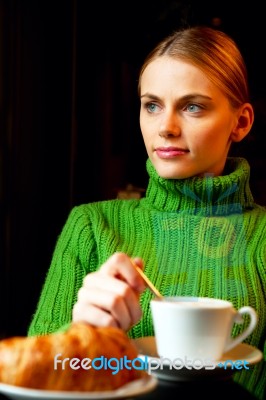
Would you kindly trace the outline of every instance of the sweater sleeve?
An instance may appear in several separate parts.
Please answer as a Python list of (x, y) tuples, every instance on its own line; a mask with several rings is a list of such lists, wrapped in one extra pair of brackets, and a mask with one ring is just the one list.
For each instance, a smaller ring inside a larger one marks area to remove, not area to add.
[(84, 278), (87, 273), (96, 269), (97, 263), (97, 258), (95, 250), (95, 242), (92, 228), (88, 213), (84, 213), (84, 207), (80, 206), (72, 209), (59, 237), (56, 244), (51, 264), (45, 279), (36, 310), (31, 321), (28, 331), (28, 336), (38, 335), (50, 333), (60, 330), (64, 330), (70, 323), (72, 319), (72, 309), (77, 297), (77, 291), (81, 286)]

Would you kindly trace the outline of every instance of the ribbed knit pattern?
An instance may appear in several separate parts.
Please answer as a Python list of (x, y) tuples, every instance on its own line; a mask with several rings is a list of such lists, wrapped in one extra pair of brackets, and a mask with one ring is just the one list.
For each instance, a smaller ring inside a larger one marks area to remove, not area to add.
[[(118, 199), (81, 205), (72, 210), (57, 242), (52, 261), (40, 298), (38, 306), (29, 328), (29, 335), (50, 333), (58, 330), (71, 321), (73, 305), (85, 274), (98, 269), (114, 252), (121, 251), (132, 257), (138, 256), (143, 258), (145, 265), (145, 272), (162, 294), (169, 296), (203, 296), (230, 300), (237, 309), (245, 305), (249, 305), (255, 308), (259, 316), (258, 326), (245, 342), (264, 350), (264, 359), (266, 359), (265, 339), (266, 321), (266, 208), (255, 204), (249, 186), (249, 165), (244, 158), (228, 158), (225, 175), (217, 177), (196, 177), (180, 180), (167, 180), (159, 177), (151, 162), (147, 159), (147, 170), (150, 178), (145, 198), (138, 200), (122, 200)], [(266, 373), (265, 360), (249, 370), (238, 372), (233, 378), (262, 400), (266, 381)], [(143, 318), (128, 333), (131, 338), (154, 335), (150, 310), (151, 293), (147, 290), (141, 296), (141, 305), (143, 309)], [(233, 333), (237, 334), (246, 326), (247, 320), (243, 324), (236, 326)]]

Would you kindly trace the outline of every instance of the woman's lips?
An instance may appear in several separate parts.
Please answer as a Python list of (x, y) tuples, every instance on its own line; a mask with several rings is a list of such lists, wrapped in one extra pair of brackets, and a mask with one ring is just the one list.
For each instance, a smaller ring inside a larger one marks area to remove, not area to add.
[(159, 147), (154, 150), (159, 158), (167, 159), (176, 157), (188, 153), (189, 151), (185, 149), (174, 147)]

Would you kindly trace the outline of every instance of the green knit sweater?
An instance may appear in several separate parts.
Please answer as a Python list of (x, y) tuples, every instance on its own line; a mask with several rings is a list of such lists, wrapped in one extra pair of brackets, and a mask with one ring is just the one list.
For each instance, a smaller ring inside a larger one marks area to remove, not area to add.
[[(141, 256), (145, 264), (145, 272), (162, 294), (169, 296), (201, 296), (225, 299), (230, 300), (237, 309), (245, 305), (249, 305), (255, 308), (259, 316), (258, 326), (245, 342), (262, 349), (266, 360), (265, 330), (266, 324), (266, 208), (255, 204), (249, 186), (249, 165), (244, 158), (228, 158), (224, 175), (217, 177), (196, 177), (180, 180), (167, 180), (159, 177), (149, 159), (147, 163), (147, 171), (150, 178), (145, 198), (125, 200), (116, 199), (81, 205), (73, 208), (57, 242), (50, 268), (47, 275), (37, 308), (30, 325), (28, 335), (35, 335), (55, 332), (71, 321), (72, 309), (77, 297), (77, 292), (85, 275), (96, 270), (116, 251), (126, 252), (130, 257)], [(249, 370), (241, 371), (234, 375), (234, 379), (244, 386), (258, 398), (262, 399), (266, 380), (265, 360)], [(141, 304), (143, 311), (143, 317), (128, 333), (131, 338), (154, 335), (150, 310), (151, 293), (147, 290), (141, 296)], [(235, 327), (234, 334), (238, 334), (247, 323)]]

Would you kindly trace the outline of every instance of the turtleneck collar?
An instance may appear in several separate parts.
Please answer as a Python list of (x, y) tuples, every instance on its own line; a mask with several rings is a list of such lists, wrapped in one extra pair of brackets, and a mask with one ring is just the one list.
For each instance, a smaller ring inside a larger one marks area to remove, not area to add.
[(144, 202), (158, 210), (171, 212), (172, 211), (196, 215), (210, 215), (208, 216), (226, 215), (234, 213), (241, 213), (246, 209), (250, 209), (254, 207), (254, 200), (249, 186), (250, 170), (248, 162), (243, 158), (231, 157), (227, 159), (225, 170), (227, 174), (220, 176), (193, 177), (185, 179), (169, 179), (161, 178), (148, 158), (146, 165), (149, 177), (149, 181)]

